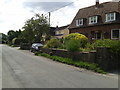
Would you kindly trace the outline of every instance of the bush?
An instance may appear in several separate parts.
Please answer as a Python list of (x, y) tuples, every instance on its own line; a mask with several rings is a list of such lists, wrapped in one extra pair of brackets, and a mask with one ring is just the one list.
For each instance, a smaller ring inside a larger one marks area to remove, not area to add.
[(74, 52), (75, 51), (79, 51), (80, 46), (80, 42), (77, 40), (72, 39), (68, 41), (67, 41), (65, 45), (67, 50), (70, 51)]
[(93, 47), (95, 49), (97, 47), (105, 47), (110, 48), (110, 50), (111, 52), (116, 54), (120, 54), (120, 41), (119, 40), (115, 40), (105, 39), (103, 40), (97, 40), (90, 46)]
[(28, 43), (21, 43), (20, 45), (20, 49), (25, 50), (30, 50), (31, 45)]
[(92, 44), (93, 48), (100, 47), (105, 47), (110, 48), (113, 41), (109, 39), (105, 39), (103, 40), (97, 40)]
[(73, 33), (69, 34), (66, 38), (65, 36), (65, 43), (68, 42), (68, 41), (73, 39), (74, 40), (78, 40), (80, 44), (80, 47), (84, 48), (88, 42), (88, 38), (84, 35), (77, 33)]
[(47, 42), (44, 46), (44, 48), (58, 48), (62, 47), (62, 42), (61, 44), (60, 40), (56, 39), (51, 39), (48, 41)]
[(26, 43), (28, 41), (24, 39), (15, 38), (12, 40), (12, 44), (16, 46), (18, 46), (22, 43)]
[(116, 40), (114, 40), (111, 45), (110, 47), (110, 51), (113, 53), (120, 55), (120, 41)]

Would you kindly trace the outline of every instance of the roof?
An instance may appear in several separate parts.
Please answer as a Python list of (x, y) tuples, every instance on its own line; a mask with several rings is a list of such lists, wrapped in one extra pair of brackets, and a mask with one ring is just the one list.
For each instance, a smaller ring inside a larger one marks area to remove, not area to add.
[(80, 9), (79, 10), (72, 22), (70, 26), (68, 27), (71, 28), (75, 28), (76, 26), (76, 20), (80, 18), (84, 18), (88, 19), (88, 17), (97, 15), (100, 16), (104, 19), (106, 18), (104, 18), (103, 17), (105, 17), (105, 14), (111, 12), (119, 12), (120, 14), (120, 2), (104, 2), (106, 3), (102, 3), (98, 5), (100, 6), (96, 7), (96, 5), (95, 5), (88, 7)]
[(57, 27), (56, 28), (55, 32), (56, 31), (57, 31), (65, 29), (70, 26), (68, 25), (65, 26)]

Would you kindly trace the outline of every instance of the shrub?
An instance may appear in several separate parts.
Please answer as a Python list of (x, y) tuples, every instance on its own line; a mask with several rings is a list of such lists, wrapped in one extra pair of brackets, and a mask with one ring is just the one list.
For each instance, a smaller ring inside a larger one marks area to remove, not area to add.
[(77, 40), (72, 39), (68, 41), (67, 41), (65, 45), (67, 50), (70, 51), (74, 52), (75, 51), (79, 51), (80, 46), (80, 42)]
[(12, 44), (15, 45), (20, 45), (22, 43), (26, 43), (28, 41), (24, 39), (15, 38), (12, 40)]
[(94, 49), (97, 47), (105, 47), (110, 48), (110, 50), (111, 52), (116, 54), (120, 54), (120, 41), (119, 40), (115, 40), (105, 39), (103, 40), (97, 40), (90, 46), (94, 47)]
[(97, 40), (92, 44), (93, 48), (100, 47), (106, 47), (110, 48), (111, 44), (112, 44), (112, 40), (108, 39), (103, 39), (105, 40)]
[(77, 33), (73, 33), (69, 34), (66, 38), (65, 36), (65, 43), (72, 39), (74, 40), (78, 40), (80, 44), (80, 47), (84, 48), (88, 42), (88, 38), (84, 35)]
[(114, 40), (111, 45), (110, 47), (110, 51), (113, 53), (120, 55), (120, 41), (116, 40)]
[(62, 46), (62, 42), (61, 44), (60, 40), (56, 39), (51, 39), (48, 41), (47, 42), (44, 46), (44, 48), (60, 48)]
[(30, 50), (31, 44), (29, 43), (21, 43), (20, 45), (20, 49), (25, 50)]

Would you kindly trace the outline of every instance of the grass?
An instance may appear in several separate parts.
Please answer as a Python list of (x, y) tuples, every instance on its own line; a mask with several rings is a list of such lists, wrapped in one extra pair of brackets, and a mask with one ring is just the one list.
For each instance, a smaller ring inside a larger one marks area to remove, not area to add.
[(73, 65), (77, 67), (83, 68), (87, 68), (85, 69), (91, 70), (95, 72), (103, 74), (107, 74), (105, 71), (100, 68), (98, 64), (85, 62), (81, 61), (75, 61), (69, 58), (65, 58), (57, 56), (50, 56), (49, 54), (43, 53), (37, 54), (39, 53), (35, 53), (35, 55), (42, 56), (52, 59), (52, 60), (64, 63), (71, 65)]

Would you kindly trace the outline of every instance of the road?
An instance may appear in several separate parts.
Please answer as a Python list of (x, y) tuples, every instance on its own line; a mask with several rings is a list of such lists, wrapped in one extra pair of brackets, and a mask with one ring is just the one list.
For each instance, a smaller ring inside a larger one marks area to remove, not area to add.
[[(106, 75), (102, 75), (94, 73), (89, 71), (85, 71), (82, 69), (77, 68), (69, 65), (62, 64), (43, 57), (38, 56), (34, 56), (31, 52), (22, 50), (17, 50), (16, 48), (12, 48), (5, 45), (2, 45), (2, 87), (5, 88), (118, 88), (118, 78), (112, 76)], [(1, 48), (1, 44), (0, 46)]]

